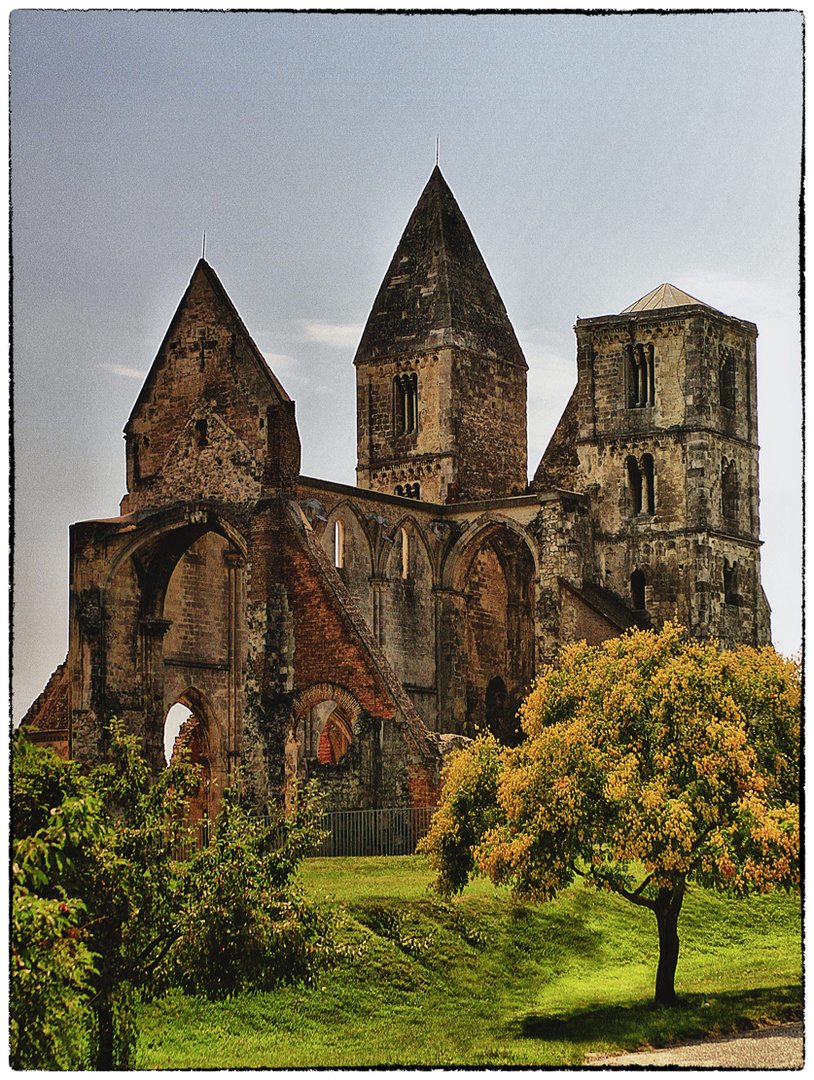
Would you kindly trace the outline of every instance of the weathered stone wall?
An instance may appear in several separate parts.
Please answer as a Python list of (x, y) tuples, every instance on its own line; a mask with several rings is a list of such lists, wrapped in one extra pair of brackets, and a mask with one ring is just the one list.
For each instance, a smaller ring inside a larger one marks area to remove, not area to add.
[(526, 370), (516, 364), (498, 362), (494, 358), (459, 349), (455, 354), (452, 370), (452, 423), (454, 443), (457, 453), (457, 500), (462, 501), (488, 500), (525, 493), (527, 487)]

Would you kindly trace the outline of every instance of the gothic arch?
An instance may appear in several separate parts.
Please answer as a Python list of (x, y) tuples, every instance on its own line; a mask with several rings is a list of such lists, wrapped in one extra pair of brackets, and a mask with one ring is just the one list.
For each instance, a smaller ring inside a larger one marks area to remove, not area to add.
[(460, 657), (460, 679), (465, 682), (463, 733), (470, 735), (487, 728), (504, 743), (514, 744), (521, 738), (516, 712), (532, 684), (535, 672), (536, 635), (535, 622), (536, 601), (535, 586), (539, 572), (536, 554), (525, 531), (501, 515), (483, 516), (456, 544), (445, 567), (444, 581), (450, 594), (448, 601), (458, 613), (455, 621), (442, 622), (443, 631), (455, 635), (454, 646)]
[(335, 701), (344, 714), (350, 721), (354, 734), (357, 729), (362, 707), (352, 693), (343, 687), (329, 683), (317, 683), (305, 688), (295, 696), (292, 708), (292, 727), (295, 728), (301, 717), (312, 708), (328, 700)]
[(374, 545), (366, 522), (353, 503), (347, 499), (341, 501), (328, 512), (327, 521), (323, 529), (321, 539), (323, 548), (334, 565), (334, 546), (335, 525), (337, 520), (341, 521), (345, 527), (345, 551), (349, 551), (349, 544), (351, 536), (359, 536), (363, 539), (362, 554), (367, 563), (366, 572), (368, 576), (373, 572), (374, 562)]
[(230, 783), (229, 764), (239, 747), (243, 720), (243, 686), (248, 641), (245, 623), (245, 540), (231, 524), (202, 506), (187, 514), (183, 510), (160, 516), (132, 538), (107, 569), (100, 607), (116, 612), (115, 631), (134, 697), (131, 708), (141, 719), (144, 754), (155, 770), (163, 768), (163, 733), (167, 710), (176, 702), (185, 703), (205, 724), (208, 742), (218, 759), (215, 770), (222, 785)]
[(190, 514), (182, 509), (159, 515), (145, 528), (139, 528), (131, 541), (118, 552), (108, 567), (102, 582), (102, 591), (106, 590), (115, 578), (125, 560), (133, 560), (142, 593), (147, 592), (142, 601), (142, 615), (157, 617), (156, 603), (163, 603), (163, 597), (175, 567), (182, 556), (196, 541), (210, 531), (223, 537), (244, 560), (247, 553), (247, 543), (242, 534), (223, 516), (205, 506), (201, 506)]
[(461, 591), (469, 574), (472, 562), (480, 549), (487, 540), (505, 530), (514, 536), (517, 542), (525, 547), (533, 563), (534, 569), (533, 578), (535, 582), (539, 580), (540, 570), (536, 546), (532, 543), (526, 530), (511, 519), (503, 515), (491, 513), (480, 517), (455, 543), (444, 561), (441, 573), (441, 586), (445, 589)]
[[(358, 724), (362, 709), (360, 703), (346, 688), (330, 683), (317, 683), (305, 688), (296, 695), (292, 707), (291, 721), (287, 736), (284, 754), (285, 790), (285, 801), (287, 813), (293, 808), (297, 781), (308, 776), (310, 769), (318, 765), (336, 765), (359, 734)], [(324, 705), (334, 705), (332, 709), (320, 710)]]
[(404, 514), (387, 534), (387, 542), (383, 544), (379, 553), (378, 564), (378, 573), (387, 576), (388, 566), (402, 529), (408, 530), (411, 536), (415, 537), (423, 549), (427, 564), (430, 569), (434, 586), (436, 578), (436, 571), (430, 547), (420, 525), (411, 514)]

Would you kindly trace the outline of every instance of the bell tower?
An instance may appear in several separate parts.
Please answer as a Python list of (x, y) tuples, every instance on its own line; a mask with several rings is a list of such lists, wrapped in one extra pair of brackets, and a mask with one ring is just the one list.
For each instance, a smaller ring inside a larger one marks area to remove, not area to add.
[(626, 599), (631, 607), (647, 612), (657, 624), (676, 617), (695, 637), (717, 636), (724, 645), (769, 641), (769, 610), (760, 584), (756, 356), (757, 326), (718, 311), (666, 283), (616, 315), (577, 320), (578, 364), (578, 453), (586, 484), (595, 499), (596, 581)]
[(411, 216), (375, 300), (354, 359), (357, 375), (357, 484), (362, 488), (438, 503), (472, 501), (525, 493), (527, 482), (526, 403), (526, 362), (494, 283), (454, 197), (436, 165)]

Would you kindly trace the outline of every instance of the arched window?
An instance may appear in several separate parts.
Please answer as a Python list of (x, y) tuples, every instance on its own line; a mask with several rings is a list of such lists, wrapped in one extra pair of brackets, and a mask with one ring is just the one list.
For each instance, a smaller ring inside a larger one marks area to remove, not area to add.
[(338, 569), (344, 568), (345, 564), (345, 528), (343, 522), (337, 518), (334, 528), (334, 566)]
[(399, 497), (403, 497), (403, 488), (401, 484), (395, 486), (395, 495)]
[(645, 574), (640, 570), (635, 570), (632, 574), (630, 579), (631, 597), (634, 608), (638, 610), (645, 610), (646, 606), (645, 594), (646, 584)]
[(626, 349), (628, 390), (627, 397), (629, 408), (644, 408), (655, 404), (655, 366), (654, 345), (638, 343), (628, 345)]
[(635, 516), (641, 513), (642, 509), (642, 477), (638, 463), (634, 457), (629, 456), (626, 460), (631, 515)]
[(737, 474), (734, 462), (728, 462), (724, 459), (722, 465), (722, 478), (721, 482), (722, 502), (722, 511), (724, 526), (734, 531), (737, 527), (738, 513), (738, 489)]
[(654, 460), (651, 454), (648, 453), (643, 455), (641, 460), (642, 478), (642, 512), (651, 515), (655, 513), (654, 482)]
[(412, 434), (418, 430), (418, 398), (417, 373), (396, 375), (394, 379), (394, 425), (396, 435)]

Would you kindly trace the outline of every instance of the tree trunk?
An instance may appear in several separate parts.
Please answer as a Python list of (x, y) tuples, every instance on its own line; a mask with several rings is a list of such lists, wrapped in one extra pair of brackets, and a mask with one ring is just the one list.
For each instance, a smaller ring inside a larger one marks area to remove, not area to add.
[(98, 1029), (98, 1037), (96, 1071), (112, 1071), (114, 1067), (114, 1021), (112, 1000), (109, 994), (103, 992), (96, 1005), (96, 1013)]
[(656, 1004), (670, 1006), (676, 1004), (675, 985), (675, 975), (679, 952), (679, 938), (677, 930), (677, 923), (683, 900), (685, 888), (684, 880), (680, 880), (672, 888), (661, 888), (654, 909), (657, 918), (659, 941), (659, 959), (656, 978), (655, 997)]

